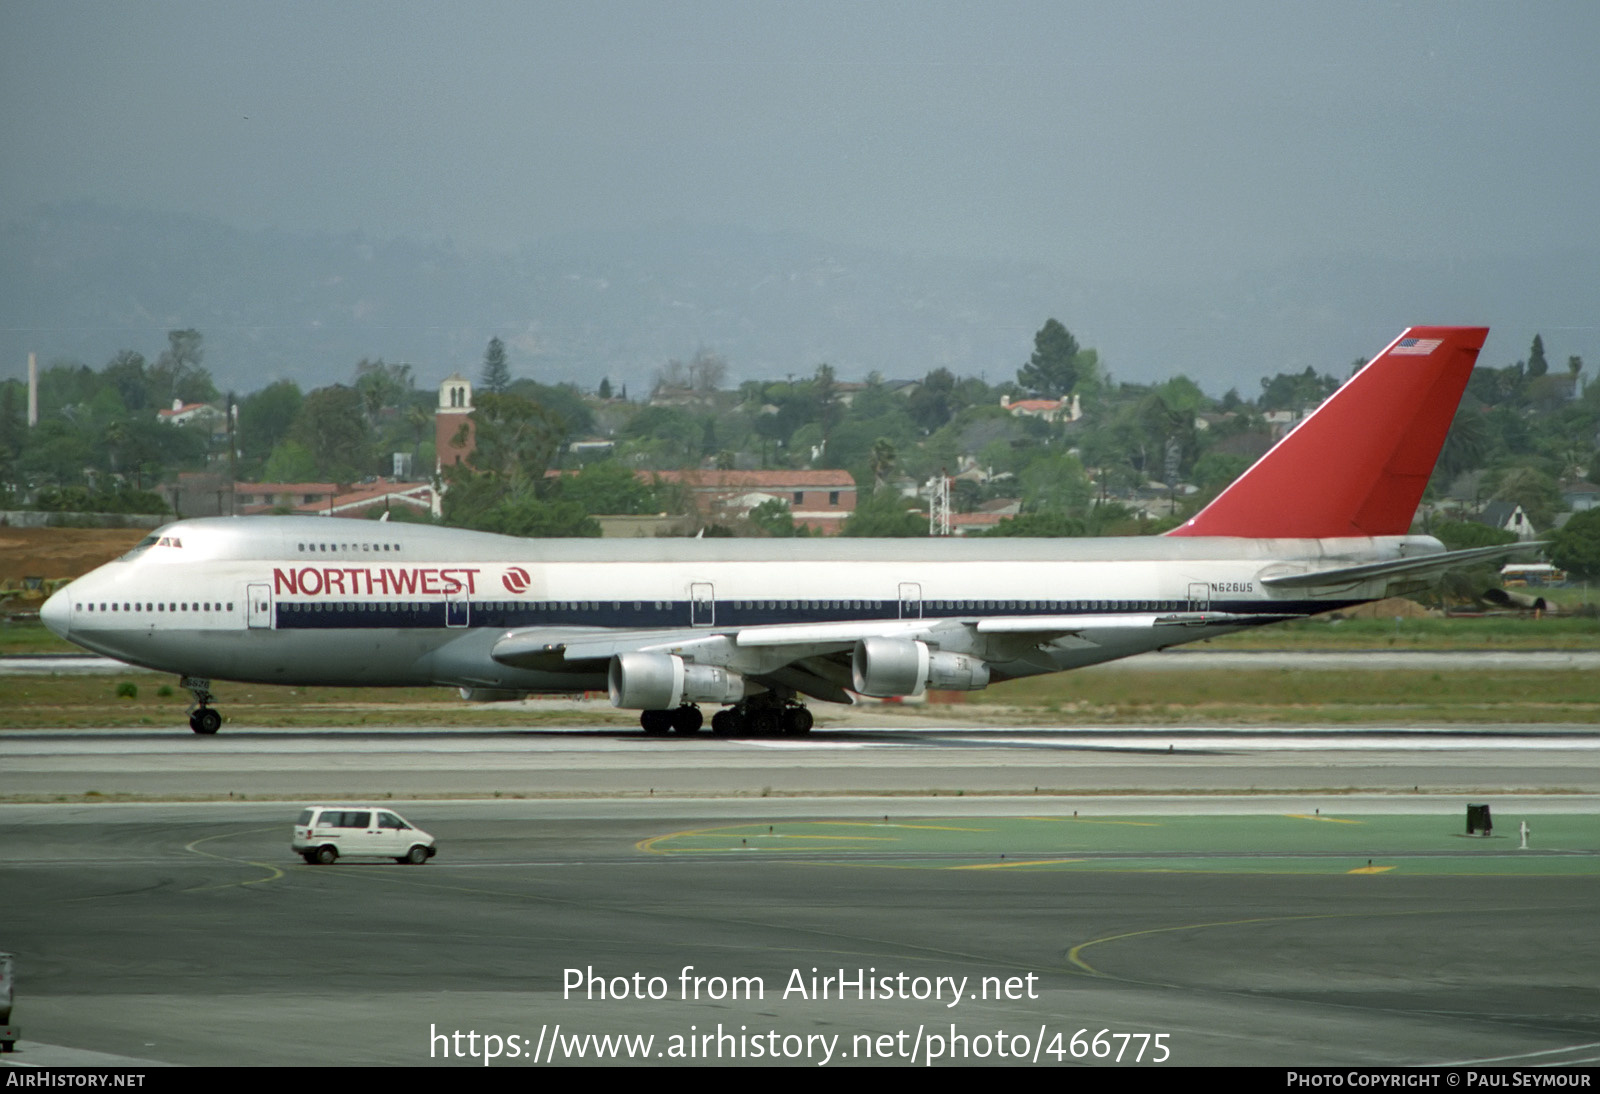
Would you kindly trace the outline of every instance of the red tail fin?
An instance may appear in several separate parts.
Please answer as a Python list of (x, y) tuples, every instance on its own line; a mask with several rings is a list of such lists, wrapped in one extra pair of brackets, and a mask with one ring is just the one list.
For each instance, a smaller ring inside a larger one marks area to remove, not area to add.
[(1202, 511), (1168, 535), (1309, 538), (1406, 534), (1452, 421), (1458, 403), (1488, 330), (1480, 327), (1412, 327), (1392, 343)]

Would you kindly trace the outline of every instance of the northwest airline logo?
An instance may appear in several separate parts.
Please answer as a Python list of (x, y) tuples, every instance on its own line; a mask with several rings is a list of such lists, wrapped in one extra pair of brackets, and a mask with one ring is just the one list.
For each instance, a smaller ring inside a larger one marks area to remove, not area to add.
[(519, 567), (511, 567), (501, 578), (503, 584), (507, 591), (516, 595), (525, 594), (530, 584), (530, 576), (527, 571)]
[(318, 596), (382, 595), (391, 596), (471, 594), (476, 592), (476, 576), (481, 572), (480, 568), (397, 567), (393, 568), (318, 566), (272, 570), (275, 594)]

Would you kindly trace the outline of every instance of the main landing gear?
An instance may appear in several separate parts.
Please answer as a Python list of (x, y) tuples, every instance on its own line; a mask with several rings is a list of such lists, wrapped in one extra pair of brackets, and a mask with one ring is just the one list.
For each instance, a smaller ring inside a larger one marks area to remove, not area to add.
[(190, 728), (197, 734), (212, 735), (218, 732), (222, 722), (221, 714), (209, 705), (215, 698), (210, 689), (210, 679), (196, 678), (184, 676), (180, 681), (181, 686), (190, 691), (195, 701), (195, 706), (191, 708), (189, 716)]
[(686, 735), (698, 732), (703, 724), (703, 716), (698, 706), (686, 704), (670, 710), (648, 710), (641, 712), (640, 721), (645, 733), (651, 735), (664, 735), (672, 731)]
[[(813, 725), (813, 716), (806, 707), (796, 702), (763, 696), (757, 696), (718, 711), (711, 719), (712, 732), (719, 736), (755, 736), (796, 735), (808, 733)], [(697, 733), (704, 724), (703, 716), (698, 706), (687, 704), (672, 710), (648, 710), (641, 713), (640, 722), (646, 734), (659, 736), (674, 732), (684, 735)]]

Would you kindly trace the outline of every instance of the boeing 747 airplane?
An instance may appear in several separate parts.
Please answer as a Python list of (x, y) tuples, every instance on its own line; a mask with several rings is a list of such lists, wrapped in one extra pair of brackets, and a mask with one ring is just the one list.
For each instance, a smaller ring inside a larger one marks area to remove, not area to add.
[(189, 724), (196, 733), (215, 733), (221, 724), (212, 679), (287, 685), (452, 686), (477, 700), (607, 689), (616, 707), (640, 711), (646, 733), (694, 733), (704, 725), (700, 703), (719, 707), (711, 726), (718, 733), (805, 733), (813, 720), (801, 697), (848, 704), (856, 696), (916, 696), (928, 689), (976, 690), (998, 681), (1071, 669), (1416, 590), (1451, 565), (1507, 553), (1507, 547), (1447, 552), (1437, 539), (1408, 532), (1487, 328), (1417, 326), (1406, 331), (1195, 517), (1165, 536), (1081, 539), (528, 540), (449, 528), (321, 518), (261, 517), (182, 520), (158, 529), (122, 558), (75, 581), (49, 599), (40, 613), (50, 630), (90, 650), (155, 670), (177, 673), (195, 698)]

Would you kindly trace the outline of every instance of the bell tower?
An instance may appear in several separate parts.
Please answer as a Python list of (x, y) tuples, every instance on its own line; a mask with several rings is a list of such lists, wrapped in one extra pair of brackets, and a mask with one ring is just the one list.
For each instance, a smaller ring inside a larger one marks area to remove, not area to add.
[(436, 471), (441, 475), (445, 468), (461, 462), (469, 462), (475, 447), (471, 381), (455, 372), (440, 384), (435, 433), (437, 464)]

